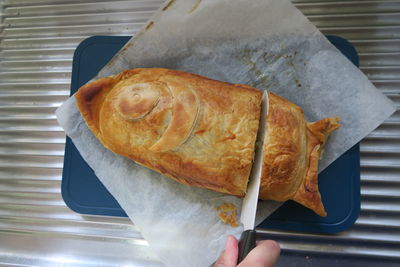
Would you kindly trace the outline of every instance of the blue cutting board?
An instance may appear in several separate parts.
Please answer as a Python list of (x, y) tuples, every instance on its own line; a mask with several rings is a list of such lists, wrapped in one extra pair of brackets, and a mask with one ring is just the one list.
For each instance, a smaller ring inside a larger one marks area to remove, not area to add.
[[(325, 233), (335, 233), (349, 228), (358, 217), (360, 209), (360, 160), (359, 145), (357, 144), (340, 157), (319, 175), (319, 186), (324, 204), (328, 214), (326, 218), (319, 217), (311, 211), (292, 201), (288, 201), (267, 219), (258, 226), (262, 228)], [(87, 165), (68, 136), (66, 142), (63, 174), (62, 181), (62, 195), (67, 205), (73, 210), (79, 213), (86, 214), (114, 216), (127, 216), (117, 202), (97, 178), (91, 168)], [(98, 72), (123, 46), (131, 38), (122, 36), (94, 36), (83, 41), (76, 49), (73, 60), (71, 88), (71, 96), (76, 92), (78, 88), (94, 77)], [(329, 41), (333, 44), (351, 61), (358, 67), (358, 56), (356, 51), (350, 43), (340, 37), (328, 36)]]

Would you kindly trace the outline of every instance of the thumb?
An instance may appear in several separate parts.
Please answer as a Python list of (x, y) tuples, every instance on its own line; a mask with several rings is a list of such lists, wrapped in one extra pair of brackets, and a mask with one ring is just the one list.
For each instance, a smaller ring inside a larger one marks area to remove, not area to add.
[(274, 241), (270, 240), (264, 240), (259, 242), (255, 248), (251, 250), (244, 260), (237, 267), (270, 267), (274, 266), (278, 259), (280, 254), (280, 247), (278, 243)]
[(234, 236), (230, 235), (229, 235), (226, 242), (224, 251), (222, 253), (214, 265), (214, 267), (235, 267), (237, 263), (238, 253), (238, 242)]

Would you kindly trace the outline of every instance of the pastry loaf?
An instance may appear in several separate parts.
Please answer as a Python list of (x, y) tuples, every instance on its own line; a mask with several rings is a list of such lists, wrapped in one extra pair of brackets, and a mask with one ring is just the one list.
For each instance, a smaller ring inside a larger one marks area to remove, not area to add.
[[(99, 79), (80, 88), (75, 95), (78, 107), (89, 128), (105, 147), (142, 165), (159, 172), (181, 183), (205, 188), (241, 197), (245, 195), (253, 160), (261, 110), (262, 92), (249, 86), (228, 83), (212, 80), (198, 75), (172, 70), (155, 68), (127, 70), (114, 76)], [(307, 123), (301, 108), (279, 96), (269, 93), (268, 112), (263, 143), (263, 162), (260, 193), (260, 198), (279, 201), (294, 200), (313, 210), (322, 217), (326, 215), (318, 188), (318, 162), (322, 148), (329, 133), (339, 127), (338, 118), (327, 118), (314, 123)]]
[(321, 216), (327, 216), (321, 199), (318, 187), (318, 161), (324, 144), (329, 133), (339, 127), (338, 118), (326, 118), (313, 123), (309, 123), (305, 120), (303, 110), (299, 107), (283, 98), (269, 92), (269, 98), (268, 113), (263, 145), (263, 164), (259, 198), (280, 201), (285, 201), (291, 199), (311, 209)]
[(89, 128), (105, 147), (116, 153), (129, 158), (137, 163), (161, 173), (181, 183), (205, 188), (242, 197), (245, 195), (253, 159), (261, 107), (262, 92), (249, 86), (226, 83), (179, 71), (153, 68), (155, 69), (138, 69), (128, 70), (114, 76), (99, 79), (80, 88), (75, 95), (78, 107)]

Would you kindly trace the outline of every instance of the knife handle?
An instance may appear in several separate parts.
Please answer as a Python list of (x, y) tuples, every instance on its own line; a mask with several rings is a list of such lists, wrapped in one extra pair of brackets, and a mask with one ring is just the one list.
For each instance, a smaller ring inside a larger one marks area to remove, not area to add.
[(239, 246), (238, 265), (247, 255), (256, 245), (256, 231), (254, 230), (247, 230), (243, 232), (242, 233), (239, 242)]

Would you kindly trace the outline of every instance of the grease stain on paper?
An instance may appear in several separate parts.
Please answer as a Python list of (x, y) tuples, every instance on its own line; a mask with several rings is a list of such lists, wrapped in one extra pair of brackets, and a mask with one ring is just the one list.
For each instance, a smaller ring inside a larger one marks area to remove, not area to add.
[(151, 21), (146, 25), (145, 30), (146, 31), (150, 30), (154, 25), (154, 23), (155, 22)]
[(199, 6), (202, 0), (196, 0), (196, 2), (188, 13), (190, 14), (191, 13), (195, 11)]
[(162, 11), (165, 11), (171, 7), (176, 1), (177, 0), (172, 0), (168, 2), (162, 9)]
[(257, 79), (257, 83), (262, 85), (267, 88), (268, 78), (261, 69), (257, 67), (257, 60), (262, 56), (265, 60), (265, 58), (268, 54), (269, 53), (264, 53), (260, 56), (257, 57), (256, 60), (253, 60), (254, 55), (258, 53), (259, 53), (259, 48), (254, 48), (256, 49), (244, 49), (243, 51), (243, 55), (239, 57), (239, 60), (250, 68), (249, 71), (253, 73), (256, 77)]

